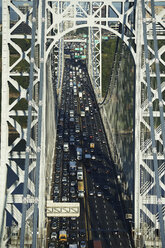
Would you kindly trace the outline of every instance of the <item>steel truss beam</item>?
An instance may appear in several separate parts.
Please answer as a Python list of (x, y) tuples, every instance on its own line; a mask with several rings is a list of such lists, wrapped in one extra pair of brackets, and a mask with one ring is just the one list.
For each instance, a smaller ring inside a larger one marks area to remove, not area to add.
[[(45, 177), (46, 173), (45, 156), (45, 115), (46, 97), (45, 90), (43, 91), (45, 80), (45, 60), (43, 56), (45, 41), (45, 35), (41, 32), (45, 23), (44, 17), (40, 15), (42, 5), (37, 6), (36, 13), (34, 7), (31, 2), (28, 2), (28, 6), (21, 8), (22, 3), (15, 4), (11, 1), (3, 1), (3, 46), (3, 69), (2, 90), (2, 97), (3, 101), (1, 114), (2, 118), (1, 127), (1, 132), (5, 134), (1, 138), (1, 163), (0, 182), (1, 180), (0, 191), (3, 196), (0, 207), (1, 247), (5, 247), (12, 236), (12, 232), (16, 233), (17, 226), (17, 235), (21, 226), (22, 228), (22, 239), (21, 247), (26, 247), (27, 241), (24, 244), (23, 236), (28, 234), (30, 240), (32, 237), (32, 227), (38, 225), (41, 233), (45, 225), (45, 217), (44, 213), (45, 205)], [(17, 14), (17, 19), (11, 27), (11, 10)], [(11, 62), (12, 57), (11, 48), (14, 49), (16, 54), (14, 62)], [(23, 60), (25, 67), (23, 72), (20, 66)], [(9, 227), (12, 225), (16, 227), (14, 228), (5, 229), (5, 225)], [(23, 215), (22, 213), (22, 206), (26, 207)], [(11, 220), (6, 222), (6, 215)], [(39, 183), (39, 178), (41, 179), (42, 183)], [(33, 219), (36, 224), (33, 226)], [(52, 132), (51, 137), (55, 137)], [(33, 217), (34, 211), (36, 216)], [(26, 47), (24, 42), (26, 39)], [(35, 236), (33, 242), (35, 244)], [(26, 122), (28, 119), (28, 126)], [(40, 159), (42, 162), (40, 165)]]
[[(147, 2), (143, 0), (142, 1), (138, 1), (136, 9), (136, 43), (137, 47), (136, 66), (136, 96), (135, 129), (135, 205), (134, 209), (135, 217), (135, 232), (136, 246), (139, 247), (149, 242), (154, 244), (155, 240), (161, 240), (162, 246), (163, 248), (165, 246), (164, 233), (164, 218), (165, 220), (164, 203), (165, 199), (164, 160), (165, 145), (164, 138), (165, 133), (164, 124), (164, 100), (162, 96), (164, 95), (164, 80), (165, 72), (163, 68), (165, 64), (165, 62), (162, 56), (165, 47), (163, 43), (161, 43), (162, 37), (165, 33), (165, 24), (162, 18), (165, 13), (165, 9), (162, 7), (154, 7), (154, 2), (152, 1)], [(156, 237), (156, 230), (160, 229), (161, 237)], [(155, 45), (159, 42), (159, 47)], [(154, 12), (158, 13), (154, 16)], [(158, 248), (160, 244), (158, 241)]]
[(90, 27), (88, 37), (89, 35), (88, 44), (88, 69), (90, 78), (96, 95), (97, 100), (99, 101), (99, 98), (101, 101), (102, 93), (102, 35), (101, 28), (94, 28)]

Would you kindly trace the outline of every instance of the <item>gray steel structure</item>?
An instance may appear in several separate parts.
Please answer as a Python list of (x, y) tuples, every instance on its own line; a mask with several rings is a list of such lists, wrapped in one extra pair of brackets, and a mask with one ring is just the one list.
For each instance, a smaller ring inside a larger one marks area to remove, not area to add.
[[(164, 57), (165, 47), (163, 43), (165, 35), (165, 9), (161, 4), (165, 1), (124, 0), (86, 1), (82, 0), (44, 1), (23, 1), (29, 6), (27, 14), (17, 7), (22, 5), (22, 1), (2, 1), (2, 23), (3, 27), (2, 48), (2, 90), (1, 125), (1, 153), (0, 176), (0, 190), (1, 194), (0, 209), (1, 247), (5, 247), (12, 234), (12, 227), (9, 234), (7, 230), (6, 215), (11, 215), (15, 226), (21, 229), (21, 247), (24, 247), (24, 237), (27, 229), (31, 228), (32, 219), (34, 220), (33, 231), (33, 247), (37, 247), (37, 232), (40, 239), (44, 236), (45, 220), (45, 203), (46, 181), (51, 175), (45, 171), (51, 170), (48, 165), (52, 162), (53, 147), (48, 144), (53, 144), (55, 136), (55, 118), (53, 114), (49, 116), (49, 121), (46, 120), (46, 107), (53, 104), (53, 100), (47, 99), (47, 90), (52, 95), (50, 83), (46, 76), (47, 64), (51, 63), (50, 55), (54, 46), (59, 46), (57, 87), (60, 87), (61, 83), (63, 66), (63, 37), (75, 29), (89, 27), (89, 55), (88, 60), (92, 58), (92, 67), (88, 68), (91, 79), (98, 101), (101, 95), (101, 33), (104, 29), (118, 36), (129, 48), (134, 59), (136, 70), (135, 129), (135, 165), (134, 170), (135, 178), (134, 201), (134, 218), (135, 242), (137, 247), (154, 244), (155, 240), (155, 230), (160, 230), (160, 239), (157, 247), (165, 247), (164, 233), (165, 175), (164, 157), (165, 153), (164, 100), (164, 93), (165, 87), (164, 83), (165, 71), (162, 69), (165, 65)], [(29, 65), (30, 71), (18, 72), (17, 66), (24, 59)], [(26, 39), (31, 40), (31, 46), (25, 51), (19, 44), (18, 39)], [(19, 56), (13, 64), (10, 63), (10, 45), (16, 50)], [(19, 17), (13, 26), (10, 26), (11, 20), (10, 12), (12, 8)], [(19, 94), (15, 100), (11, 102), (10, 90), (11, 84)], [(24, 98), (28, 104), (27, 109), (13, 108)], [(32, 31), (20, 33), (16, 31), (22, 22)], [(29, 88), (23, 87), (20, 81), (24, 76), (29, 78)], [(19, 121), (19, 117), (27, 117), (28, 124), (25, 128)], [(26, 142), (19, 153), (14, 149), (22, 140)], [(13, 142), (9, 127), (13, 127), (16, 137)], [(11, 172), (16, 178), (10, 182), (9, 176)], [(119, 30), (114, 29), (114, 23), (119, 24)], [(22, 184), (23, 190), (16, 190)], [(47, 136), (47, 128), (52, 134)], [(44, 247), (44, 243), (40, 242), (40, 247)]]

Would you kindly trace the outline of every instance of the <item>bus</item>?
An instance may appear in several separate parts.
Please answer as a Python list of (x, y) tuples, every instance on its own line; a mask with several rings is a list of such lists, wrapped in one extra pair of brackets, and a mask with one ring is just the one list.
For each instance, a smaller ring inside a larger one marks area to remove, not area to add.
[(62, 242), (66, 242), (67, 240), (67, 234), (65, 230), (61, 230), (59, 233), (59, 241)]
[(100, 240), (94, 240), (93, 243), (93, 248), (102, 248), (102, 245)]
[(84, 182), (82, 181), (78, 181), (78, 196), (79, 198), (83, 198), (84, 196)]

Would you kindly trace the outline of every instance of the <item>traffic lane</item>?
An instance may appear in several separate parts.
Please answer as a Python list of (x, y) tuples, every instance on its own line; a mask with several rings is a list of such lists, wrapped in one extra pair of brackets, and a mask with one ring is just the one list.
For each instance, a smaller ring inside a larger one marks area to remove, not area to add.
[[(106, 224), (108, 225), (107, 229), (109, 229), (109, 225), (112, 228), (118, 228), (122, 229), (126, 227), (123, 227), (123, 219), (121, 222), (120, 219), (124, 216), (120, 216), (121, 212), (121, 208), (118, 208), (118, 204), (119, 204), (117, 201), (117, 209), (115, 206), (116, 211), (115, 212), (114, 209), (114, 202), (110, 204), (111, 203), (106, 204), (106, 201), (105, 201), (100, 198), (95, 197), (95, 196), (93, 196), (89, 199), (92, 199), (93, 198), (92, 202), (95, 202), (93, 207), (91, 204), (91, 207), (93, 210), (95, 206), (96, 210), (96, 216), (97, 214), (97, 213), (103, 213), (103, 216), (101, 216), (101, 221), (106, 215), (106, 223), (105, 222), (100, 222), (104, 225), (101, 227), (99, 228), (103, 229), (102, 227), (106, 227), (105, 226)], [(114, 211), (114, 213), (114, 219), (112, 215), (112, 211)], [(97, 191), (94, 186), (93, 189), (95, 191)], [(97, 210), (97, 206), (102, 206), (99, 208)], [(120, 212), (116, 213), (117, 210), (119, 211)], [(93, 218), (98, 218), (94, 216), (93, 216)], [(110, 216), (110, 220), (111, 222), (109, 222), (109, 218)], [(112, 217), (113, 218), (114, 222), (112, 221)], [(99, 215), (98, 215), (100, 219), (100, 214)], [(94, 200), (94, 197), (96, 198)], [(101, 204), (104, 203), (103, 205)], [(110, 207), (111, 205), (111, 209)], [(103, 210), (104, 208), (104, 212)]]
[[(117, 245), (121, 244), (119, 242), (120, 237), (114, 235), (116, 231), (112, 231), (116, 229), (114, 225), (110, 225), (110, 222), (112, 218), (112, 216), (109, 220), (108, 217), (105, 212), (104, 214), (102, 203), (101, 205), (101, 202), (103, 200), (100, 201), (95, 199), (96, 200), (90, 201), (89, 200), (90, 208), (93, 209), (93, 210), (91, 214), (92, 216), (92, 223), (91, 221), (93, 239), (100, 239), (105, 242), (104, 243), (105, 245), (110, 244), (110, 239), (112, 235), (113, 240), (111, 242), (112, 247), (116, 247), (113, 245), (119, 244)], [(128, 244), (128, 242), (126, 239), (125, 244)], [(125, 246), (128, 247), (130, 246)], [(106, 245), (105, 247), (107, 247)]]

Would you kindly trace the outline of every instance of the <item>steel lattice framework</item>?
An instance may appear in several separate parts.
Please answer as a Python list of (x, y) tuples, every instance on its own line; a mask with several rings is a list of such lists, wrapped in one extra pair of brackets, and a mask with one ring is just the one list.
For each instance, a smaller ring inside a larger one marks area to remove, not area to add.
[[(165, 166), (164, 157), (165, 153), (164, 100), (164, 93), (165, 61), (164, 56), (165, 46), (163, 42), (165, 38), (165, 10), (163, 6), (155, 8), (154, 4), (164, 2), (156, 0), (146, 1), (121, 0), (89, 1), (80, 0), (62, 1), (34, 1), (28, 1), (27, 10), (21, 1), (3, 1), (3, 12), (2, 17), (3, 23), (2, 57), (2, 100), (1, 123), (1, 154), (0, 177), (0, 190), (1, 194), (0, 209), (1, 244), (5, 246), (10, 237), (10, 233), (5, 237), (6, 216), (10, 215), (16, 226), (21, 227), (21, 246), (25, 241), (25, 229), (31, 229), (32, 217), (34, 221), (33, 230), (33, 247), (36, 247), (37, 227), (37, 220), (39, 215), (38, 230), (41, 239), (45, 221), (44, 211), (45, 205), (45, 172), (48, 167), (46, 163), (46, 128), (49, 124), (45, 121), (46, 94), (47, 90), (46, 79), (47, 65), (50, 60), (50, 55), (55, 47), (59, 48), (58, 58), (60, 62), (57, 74), (62, 77), (63, 36), (76, 29), (89, 27), (89, 51), (88, 64), (92, 59), (92, 66), (88, 69), (97, 97), (101, 95), (101, 33), (103, 28), (119, 37), (129, 48), (135, 62), (136, 70), (135, 129), (135, 212), (134, 216), (135, 236), (136, 240), (141, 233), (145, 242), (152, 234), (153, 230), (160, 229), (162, 244), (165, 248), (164, 231), (165, 177)], [(20, 45), (19, 40), (26, 39), (31, 41), (31, 45), (26, 49)], [(18, 20), (11, 26), (11, 9), (17, 14)], [(15, 61), (11, 64), (11, 48), (15, 49), (18, 55)], [(30, 69), (20, 73), (20, 64), (24, 61)], [(19, 120), (25, 118), (28, 124), (24, 126)], [(15, 92), (14, 101), (11, 95), (14, 87)], [(23, 22), (25, 30), (19, 31)], [(58, 88), (61, 80), (58, 78)], [(24, 86), (27, 79), (28, 86)], [(118, 25), (118, 30), (113, 26)], [(53, 134), (51, 138), (53, 143)]]

